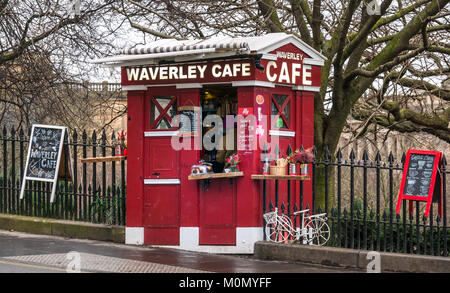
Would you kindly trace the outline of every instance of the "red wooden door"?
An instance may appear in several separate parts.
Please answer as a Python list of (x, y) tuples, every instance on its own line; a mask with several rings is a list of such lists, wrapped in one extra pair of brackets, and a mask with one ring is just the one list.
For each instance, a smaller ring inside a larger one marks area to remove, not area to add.
[(144, 240), (145, 244), (163, 245), (179, 245), (180, 205), (179, 152), (175, 151), (171, 146), (171, 138), (175, 133), (177, 129), (172, 128), (172, 118), (176, 115), (177, 99), (175, 95), (158, 95), (158, 92), (153, 91), (147, 95), (145, 108), (146, 112), (145, 118), (147, 122), (144, 135), (144, 224)]
[(200, 245), (236, 245), (236, 179), (214, 179), (209, 185), (207, 190), (200, 190), (200, 217), (199, 240)]

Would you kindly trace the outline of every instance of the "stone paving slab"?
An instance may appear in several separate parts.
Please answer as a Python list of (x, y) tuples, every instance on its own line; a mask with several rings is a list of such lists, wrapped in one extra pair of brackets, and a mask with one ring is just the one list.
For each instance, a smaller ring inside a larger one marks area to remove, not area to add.
[[(80, 265), (80, 270), (83, 272), (87, 271), (90, 272), (126, 273), (209, 273), (206, 271), (161, 264), (120, 258), (87, 253), (79, 253)], [(65, 253), (61, 254), (52, 254), (28, 255), (5, 257), (3, 259), (14, 261), (58, 267), (66, 269), (73, 260), (73, 255), (72, 253), (68, 259), (68, 254)]]

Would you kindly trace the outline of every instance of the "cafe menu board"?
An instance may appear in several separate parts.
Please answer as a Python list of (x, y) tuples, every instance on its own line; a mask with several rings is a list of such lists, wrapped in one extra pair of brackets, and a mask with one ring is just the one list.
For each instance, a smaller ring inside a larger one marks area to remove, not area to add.
[[(27, 161), (25, 167), (25, 172), (22, 184), (20, 199), (23, 198), (25, 184), (26, 180), (34, 180), (54, 183), (51, 198), (51, 202), (53, 202), (57, 180), (62, 170), (65, 174), (65, 166), (61, 166), (61, 159), (63, 156), (63, 165), (66, 165), (65, 158), (67, 158), (70, 162), (70, 152), (67, 148), (63, 148), (64, 143), (68, 148), (68, 136), (66, 127), (47, 125), (40, 125), (34, 124), (32, 128), (28, 150)], [(71, 165), (68, 171), (71, 171)]]
[(54, 181), (60, 150), (61, 139), (63, 133), (63, 129), (53, 129), (49, 128), (35, 127), (32, 136), (30, 143), (30, 152), (26, 169), (25, 175), (29, 178), (49, 180)]
[(179, 133), (183, 136), (190, 135), (194, 136), (198, 135), (200, 129), (201, 121), (201, 107), (193, 106), (179, 106), (178, 111), (180, 116)]
[[(396, 213), (399, 213), (402, 200), (407, 199), (417, 201), (425, 201), (428, 203), (425, 215), (428, 216), (429, 208), (431, 205), (435, 191), (435, 186), (437, 182), (440, 182), (438, 170), (441, 156), (441, 152), (432, 151), (412, 150), (408, 150), (405, 162), (398, 200)], [(438, 192), (441, 189), (437, 188)]]
[(238, 150), (251, 151), (255, 149), (254, 143), (256, 142), (255, 137), (254, 138), (256, 132), (255, 125), (255, 121), (251, 119), (253, 117), (248, 115), (253, 115), (253, 107), (244, 107), (242, 108), (238, 108), (238, 120), (237, 144)]
[(415, 196), (424, 197), (428, 197), (431, 183), (432, 179), (433, 169), (435, 159), (435, 155), (417, 154), (411, 154), (405, 182), (404, 194)]

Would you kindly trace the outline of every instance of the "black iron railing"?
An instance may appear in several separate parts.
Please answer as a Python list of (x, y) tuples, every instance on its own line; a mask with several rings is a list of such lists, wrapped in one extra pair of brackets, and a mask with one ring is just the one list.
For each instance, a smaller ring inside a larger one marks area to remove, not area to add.
[[(314, 214), (327, 212), (328, 221), (331, 231), (329, 240), (326, 245), (335, 247), (441, 256), (449, 256), (450, 235), (447, 230), (449, 224), (447, 216), (448, 212), (446, 192), (446, 179), (449, 173), (445, 156), (442, 163), (440, 172), (443, 184), (442, 191), (442, 216), (438, 212), (438, 203), (433, 204), (428, 217), (424, 217), (425, 202), (414, 204), (413, 214), (409, 212), (408, 203), (403, 201), (400, 213), (396, 215), (395, 211), (404, 163), (405, 155), (401, 158), (400, 162), (396, 162), (391, 152), (385, 162), (379, 152), (373, 160), (369, 160), (368, 152), (363, 153), (362, 157), (359, 161), (351, 150), (348, 160), (344, 158), (340, 149), (334, 157), (325, 149), (323, 157), (316, 157), (314, 163), (310, 164), (311, 185), (312, 199), (311, 205), (304, 203), (305, 192), (304, 187), (306, 183), (289, 180), (275, 180), (270, 191), (268, 187), (268, 180), (264, 180), (262, 184), (263, 198), (263, 213), (274, 210), (276, 206), (280, 212), (289, 216), (295, 228), (300, 226), (299, 217), (294, 216), (294, 212), (307, 208)], [(281, 196), (280, 185), (286, 184), (284, 191), (288, 196)], [(294, 197), (291, 193), (294, 187), (300, 194)], [(296, 240), (292, 236), (289, 240)]]
[(27, 152), (29, 139), (24, 130), (20, 129), (18, 135), (14, 129), (8, 130), (5, 126), (1, 132), (0, 143), (0, 155), (1, 159), (0, 166), (0, 213), (40, 217), (118, 225), (125, 225), (126, 205), (126, 162), (81, 163), (79, 158), (114, 156), (116, 151), (113, 145), (114, 135), (108, 140), (104, 131), (98, 140), (95, 130), (90, 138), (84, 130), (80, 139), (76, 131), (70, 135), (70, 144), (73, 168), (72, 180), (64, 180), (58, 182), (56, 197), (54, 202), (50, 204), (51, 183), (27, 180), (23, 200), (19, 199)]

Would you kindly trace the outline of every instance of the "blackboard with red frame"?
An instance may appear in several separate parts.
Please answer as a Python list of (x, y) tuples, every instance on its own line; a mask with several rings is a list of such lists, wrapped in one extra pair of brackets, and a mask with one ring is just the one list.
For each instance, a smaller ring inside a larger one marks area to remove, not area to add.
[(402, 179), (397, 203), (396, 212), (398, 215), (403, 200), (410, 200), (410, 212), (412, 212), (412, 201), (418, 202), (422, 201), (427, 203), (425, 212), (425, 216), (428, 217), (433, 200), (439, 202), (439, 213), (441, 213), (441, 188), (440, 171), (439, 171), (442, 153), (435, 151), (413, 150), (408, 150), (407, 153), (403, 171)]

